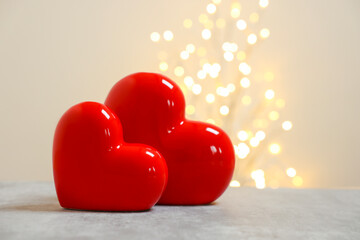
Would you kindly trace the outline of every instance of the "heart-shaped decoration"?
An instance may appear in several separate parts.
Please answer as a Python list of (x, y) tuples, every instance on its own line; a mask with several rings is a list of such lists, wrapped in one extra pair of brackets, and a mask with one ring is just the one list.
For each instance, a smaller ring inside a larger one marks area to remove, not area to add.
[(124, 128), (124, 141), (135, 143), (143, 143), (151, 146), (158, 150), (166, 160), (169, 175), (167, 187), (158, 203), (162, 204), (175, 204), (184, 205), (207, 204), (217, 199), (226, 189), (232, 177), (235, 157), (233, 146), (228, 136), (219, 128), (210, 124), (193, 121), (185, 119), (185, 100), (180, 88), (172, 81), (163, 75), (152, 73), (137, 73), (128, 76), (118, 82), (111, 90), (106, 100), (105, 104), (117, 114)]
[(141, 144), (131, 144), (124, 142), (121, 123), (118, 118), (109, 108), (102, 104), (93, 102), (84, 102), (72, 107), (63, 115), (58, 124), (55, 132), (53, 148), (53, 165), (55, 185), (60, 205), (65, 208), (74, 209), (108, 211), (137, 211), (150, 209), (159, 199), (166, 186), (167, 178), (167, 167), (165, 161), (159, 152), (152, 147)]

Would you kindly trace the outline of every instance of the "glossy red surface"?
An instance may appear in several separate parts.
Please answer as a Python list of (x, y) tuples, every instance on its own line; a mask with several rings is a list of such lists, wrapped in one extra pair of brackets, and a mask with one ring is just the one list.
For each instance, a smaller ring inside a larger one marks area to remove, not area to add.
[(217, 199), (226, 189), (231, 179), (234, 168), (234, 149), (229, 137), (219, 128), (210, 124), (186, 120), (184, 115), (185, 105), (184, 97), (180, 89), (173, 81), (162, 75), (153, 73), (137, 73), (126, 77), (118, 82), (111, 90), (106, 100), (105, 104), (115, 112), (121, 121), (124, 128), (124, 139), (128, 142), (135, 142), (147, 144), (158, 150), (164, 157), (167, 163), (169, 173), (168, 184), (159, 202), (161, 204), (175, 204), (184, 205), (207, 204)]
[(65, 208), (74, 209), (109, 211), (137, 211), (150, 209), (159, 199), (166, 185), (167, 179), (167, 166), (161, 154), (153, 148), (146, 145), (134, 143), (134, 144), (125, 143), (122, 134), (122, 127), (120, 121), (110, 109), (103, 104), (92, 102), (84, 102), (70, 108), (61, 118), (56, 129), (53, 147), (53, 165), (55, 185), (60, 205)]

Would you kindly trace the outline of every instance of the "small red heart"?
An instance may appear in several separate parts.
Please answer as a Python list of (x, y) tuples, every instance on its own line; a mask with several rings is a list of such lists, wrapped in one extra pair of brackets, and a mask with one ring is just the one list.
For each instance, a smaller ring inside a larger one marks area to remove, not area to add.
[(126, 77), (118, 82), (111, 90), (106, 100), (105, 104), (115, 112), (124, 126), (124, 139), (128, 142), (144, 143), (157, 149), (165, 158), (169, 173), (168, 184), (159, 202), (161, 204), (171, 204), (190, 205), (211, 203), (219, 197), (226, 189), (232, 177), (235, 157), (233, 146), (228, 136), (220, 128), (206, 123), (185, 120), (185, 100), (180, 88), (172, 81), (163, 75), (152, 73), (137, 73)]
[(121, 123), (118, 118), (109, 108), (102, 104), (93, 102), (84, 102), (72, 107), (63, 115), (58, 124), (55, 132), (53, 148), (53, 165), (55, 185), (60, 205), (65, 208), (74, 209), (108, 211), (137, 211), (150, 209), (159, 199), (166, 186), (167, 178), (167, 166), (161, 154), (153, 148), (142, 144), (130, 144), (124, 142)]

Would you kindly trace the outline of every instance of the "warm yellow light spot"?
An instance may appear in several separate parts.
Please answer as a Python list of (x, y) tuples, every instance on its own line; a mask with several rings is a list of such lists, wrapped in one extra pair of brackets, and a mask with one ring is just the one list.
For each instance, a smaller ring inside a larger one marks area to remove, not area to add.
[(240, 183), (236, 180), (233, 180), (231, 181), (229, 186), (232, 187), (240, 187)]
[(272, 81), (274, 78), (274, 74), (271, 72), (266, 72), (264, 75), (265, 80), (268, 81)]
[(204, 29), (202, 32), (202, 38), (205, 40), (207, 40), (211, 38), (211, 31), (208, 29)]
[(251, 72), (251, 68), (247, 63), (243, 62), (239, 64), (239, 71), (243, 73), (245, 75), (249, 75)]
[(293, 126), (291, 121), (284, 121), (282, 124), (282, 128), (286, 131), (288, 131), (292, 129), (292, 125)]
[(221, 29), (222, 27), (223, 29), (226, 25), (226, 21), (222, 18), (220, 18), (216, 20), (216, 26)]
[(241, 31), (246, 29), (247, 25), (246, 21), (242, 19), (241, 19), (237, 21), (236, 25), (239, 30), (241, 30)]
[(228, 91), (232, 93), (233, 92), (237, 89), (236, 88), (234, 84), (233, 83), (229, 83), (227, 86)]
[(206, 77), (206, 72), (203, 70), (199, 70), (197, 74), (197, 77), (200, 79), (205, 79)]
[(268, 116), (270, 120), (275, 121), (279, 119), (279, 113), (276, 111), (271, 111)]
[(166, 41), (170, 41), (173, 40), (174, 35), (173, 34), (171, 31), (168, 30), (164, 32), (163, 37)]
[(279, 108), (283, 108), (285, 105), (285, 101), (282, 99), (277, 99), (276, 102), (276, 106)]
[(225, 51), (230, 51), (231, 45), (231, 43), (229, 42), (224, 42), (222, 45), (222, 49)]
[(158, 32), (154, 32), (152, 33), (151, 33), (150, 37), (153, 42), (158, 42), (159, 41), (161, 36), (160, 35)]
[(221, 0), (213, 0), (211, 1), (215, 4), (220, 4), (221, 2)]
[(225, 105), (224, 105), (220, 107), (220, 114), (225, 116), (229, 114), (229, 107)]
[(216, 8), (215, 4), (211, 3), (207, 5), (206, 9), (209, 14), (214, 14), (216, 12)]
[(204, 24), (204, 23), (208, 21), (208, 19), (207, 15), (203, 14), (202, 13), (199, 17), (199, 22)]
[(263, 28), (262, 30), (261, 28), (260, 34), (261, 38), (265, 38), (264, 39), (269, 37), (270, 36), (270, 32), (269, 29), (265, 28)]
[(180, 84), (180, 88), (181, 90), (184, 94), (185, 96), (188, 92), (188, 90), (184, 84)]
[(227, 97), (229, 94), (229, 90), (226, 88), (221, 86), (216, 89), (216, 94), (223, 97)]
[(199, 47), (197, 50), (197, 55), (201, 57), (205, 56), (207, 52), (205, 48), (203, 47)]
[(244, 88), (249, 88), (250, 84), (250, 80), (246, 77), (242, 78), (240, 81), (240, 85)]
[(214, 24), (212, 20), (208, 20), (204, 25), (204, 27), (208, 29), (212, 29), (214, 25)]
[(196, 95), (199, 95), (201, 93), (202, 89), (201, 85), (197, 84), (194, 84), (192, 88), (192, 92)]
[(293, 185), (294, 185), (298, 187), (299, 187), (303, 184), (303, 180), (302, 177), (298, 176), (295, 176), (292, 180)]
[(227, 62), (231, 62), (234, 58), (234, 56), (232, 52), (225, 52), (224, 54), (224, 58)]
[(257, 131), (255, 135), (255, 136), (259, 141), (263, 141), (264, 140), (266, 136), (265, 132), (260, 130), (261, 131)]
[(281, 150), (281, 148), (279, 144), (275, 143), (271, 144), (270, 143), (269, 149), (270, 153), (275, 154), (279, 154)]
[(192, 105), (187, 105), (185, 110), (186, 114), (191, 115), (195, 113), (195, 107)]
[(264, 189), (266, 187), (265, 180), (266, 179), (263, 179), (259, 180), (255, 182), (256, 184), (256, 188), (259, 189)]
[(206, 95), (206, 102), (209, 103), (213, 103), (215, 100), (215, 95), (210, 93)]
[(238, 132), (237, 135), (238, 139), (242, 141), (246, 141), (248, 138), (248, 133), (246, 131), (242, 130)]
[(227, 52), (236, 52), (238, 49), (238, 45), (236, 43), (224, 42), (222, 46), (222, 49)]
[(238, 18), (240, 15), (240, 9), (238, 8), (233, 8), (231, 11), (231, 15), (230, 13), (231, 17), (236, 18)]
[(256, 43), (257, 41), (257, 36), (254, 34), (250, 34), (247, 38), (247, 42), (252, 45)]
[(195, 45), (190, 43), (191, 44), (187, 44), (186, 47), (186, 51), (190, 53), (194, 53), (195, 51)]
[(179, 77), (184, 75), (184, 68), (180, 66), (176, 66), (178, 67), (175, 67), (174, 72), (175, 75)]
[(210, 77), (213, 78), (217, 78), (219, 76), (219, 72), (216, 71), (212, 68), (209, 73)]
[(208, 73), (212, 70), (212, 68), (211, 64), (209, 64), (208, 62), (202, 65), (204, 66), (202, 67), (205, 72)]
[(219, 72), (220, 72), (221, 68), (220, 64), (216, 63), (214, 63), (212, 67), (213, 67), (214, 71)]
[(290, 177), (295, 177), (296, 175), (296, 170), (293, 168), (289, 168), (286, 170), (286, 174)]
[(258, 169), (253, 171), (252, 170), (251, 177), (253, 180), (260, 179), (264, 178), (264, 174), (265, 175), (263, 170), (262, 169)]
[(182, 51), (180, 54), (180, 58), (184, 60), (188, 59), (189, 57), (190, 56), (188, 51)]
[(235, 147), (235, 154), (241, 159), (245, 159), (250, 152), (250, 150), (249, 146), (245, 143), (240, 143), (236, 146)]
[(231, 43), (230, 46), (230, 51), (232, 52), (236, 52), (238, 49), (238, 45), (235, 43)]
[(259, 145), (260, 141), (255, 137), (254, 137), (250, 139), (250, 145), (253, 147), (257, 147)]
[(250, 22), (254, 23), (258, 22), (259, 18), (259, 15), (258, 14), (254, 12), (255, 13), (250, 14), (249, 19)]
[(259, 0), (259, 6), (263, 8), (266, 8), (268, 6), (269, 2), (268, 0)]
[(186, 86), (190, 88), (194, 83), (194, 81), (192, 77), (188, 76), (187, 75), (184, 79), (184, 82)]
[(186, 28), (191, 28), (193, 23), (192, 24), (192, 20), (190, 19), (185, 19), (183, 23), (183, 26)]
[(241, 4), (240, 3), (236, 1), (232, 1), (231, 6), (231, 8), (236, 8), (241, 9)]
[(211, 119), (207, 119), (206, 122), (212, 124), (216, 124), (215, 121), (216, 120), (214, 120), (210, 118)]
[(168, 67), (168, 64), (165, 62), (161, 62), (159, 65), (159, 69), (162, 71), (167, 71)]
[(238, 60), (242, 61), (246, 59), (246, 53), (242, 51), (239, 51), (236, 56)]
[(236, 18), (238, 18), (240, 15), (241, 6), (240, 3), (236, 2), (233, 2), (231, 5), (231, 17)]
[(268, 89), (265, 93), (265, 98), (269, 100), (273, 99), (275, 97), (275, 93), (272, 89)]
[(241, 100), (244, 105), (250, 105), (252, 101), (251, 97), (246, 95), (247, 96), (243, 96)]

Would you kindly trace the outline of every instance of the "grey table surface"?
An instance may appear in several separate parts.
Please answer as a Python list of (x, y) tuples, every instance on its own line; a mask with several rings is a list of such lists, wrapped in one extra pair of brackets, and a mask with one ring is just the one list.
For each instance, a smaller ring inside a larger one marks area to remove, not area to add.
[(53, 183), (49, 182), (26, 182), (22, 183), (2, 182), (0, 186), (0, 239), (338, 239), (360, 239), (360, 190), (293, 189), (271, 189), (259, 190), (251, 188), (229, 188), (215, 204), (204, 206), (154, 206), (151, 211), (127, 213), (75, 211), (62, 209), (59, 205), (56, 196)]

